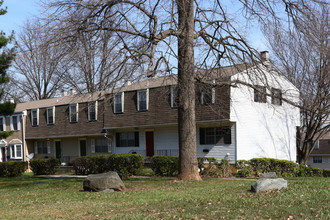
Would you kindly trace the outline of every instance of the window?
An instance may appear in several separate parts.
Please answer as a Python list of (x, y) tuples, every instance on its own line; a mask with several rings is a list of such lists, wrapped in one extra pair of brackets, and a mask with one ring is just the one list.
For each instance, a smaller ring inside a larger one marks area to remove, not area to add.
[(79, 122), (78, 121), (78, 104), (70, 104), (69, 107), (69, 119), (71, 123)]
[(118, 93), (114, 95), (114, 113), (123, 113), (124, 111), (124, 92), (120, 93)]
[(32, 126), (38, 126), (39, 124), (39, 109), (32, 109), (31, 112), (31, 122)]
[(107, 153), (108, 151), (108, 140), (104, 138), (102, 139), (95, 139), (95, 152), (98, 153)]
[(88, 120), (91, 121), (96, 121), (97, 119), (97, 114), (98, 102), (96, 101), (94, 102), (88, 103)]
[(272, 88), (271, 90), (272, 100), (272, 104), (277, 105), (282, 105), (282, 91), (279, 89)]
[(322, 163), (322, 156), (314, 156), (313, 159), (313, 163)]
[(17, 115), (13, 115), (15, 116), (11, 116), (10, 119), (10, 129), (13, 130), (20, 130), (20, 123), (19, 116)]
[(144, 111), (148, 110), (148, 89), (144, 90), (137, 91), (137, 107), (138, 111)]
[(11, 144), (10, 147), (10, 158), (13, 159), (22, 159), (22, 145), (20, 144)]
[(47, 113), (46, 111), (47, 115), (47, 124), (54, 124), (55, 122), (55, 107), (51, 107), (46, 109)]
[(266, 103), (266, 87), (262, 86), (255, 86), (256, 88), (254, 90), (254, 102)]
[(216, 144), (231, 144), (231, 128), (229, 127), (211, 127), (207, 128), (200, 128), (200, 143), (201, 145)]
[(201, 98), (201, 103), (207, 105), (216, 103), (215, 102), (215, 88), (211, 87), (213, 86), (208, 86), (204, 85), (203, 89), (202, 87)]
[(50, 142), (48, 141), (36, 141), (34, 144), (35, 149), (35, 153), (38, 154), (50, 154)]
[(173, 108), (177, 108), (178, 106), (178, 100), (179, 102), (178, 97), (178, 87), (176, 86), (172, 86), (171, 89), (171, 107)]
[(139, 145), (139, 132), (125, 132), (123, 133), (116, 133), (116, 146), (119, 147), (138, 147)]
[(6, 118), (4, 117), (0, 117), (0, 131), (6, 131)]

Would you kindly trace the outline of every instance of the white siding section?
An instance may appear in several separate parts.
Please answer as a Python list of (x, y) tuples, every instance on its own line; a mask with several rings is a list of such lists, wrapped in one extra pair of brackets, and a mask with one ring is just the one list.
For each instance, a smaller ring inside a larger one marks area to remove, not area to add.
[(178, 127), (174, 126), (170, 126), (166, 127), (156, 128), (154, 133), (155, 151), (155, 155), (162, 155), (175, 156), (179, 156), (178, 135)]
[[(281, 106), (271, 104), (271, 97), (267, 95), (267, 103), (262, 103), (254, 102), (254, 89), (240, 84), (236, 87), (231, 87), (231, 105), (230, 120), (236, 122), (237, 146), (237, 160), (266, 157), (269, 158), (284, 159), (294, 161), (296, 160), (296, 126), (300, 126), (299, 109), (287, 103), (283, 102)], [(298, 103), (299, 91), (285, 78), (275, 73), (272, 75), (266, 72), (259, 73), (252, 76), (245, 73), (237, 74), (231, 78), (247, 82), (256, 85), (264, 85), (270, 88), (282, 89), (283, 97)], [(271, 93), (268, 89), (267, 93)]]

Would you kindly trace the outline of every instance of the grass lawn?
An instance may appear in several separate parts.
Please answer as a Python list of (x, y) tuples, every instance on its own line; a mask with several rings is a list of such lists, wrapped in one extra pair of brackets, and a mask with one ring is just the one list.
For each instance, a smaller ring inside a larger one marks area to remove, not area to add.
[(134, 178), (124, 181), (128, 190), (124, 192), (107, 193), (83, 192), (82, 187), (83, 179), (75, 178), (37, 178), (27, 174), (18, 178), (0, 178), (0, 219), (127, 219), (238, 219), (286, 219), (291, 216), (295, 219), (330, 219), (329, 211), (329, 195), (330, 178), (301, 178), (289, 179), (288, 188), (279, 192), (265, 193), (256, 194), (249, 191), (250, 187), (254, 180), (238, 179), (226, 179), (207, 178), (200, 182), (177, 182), (172, 178)]

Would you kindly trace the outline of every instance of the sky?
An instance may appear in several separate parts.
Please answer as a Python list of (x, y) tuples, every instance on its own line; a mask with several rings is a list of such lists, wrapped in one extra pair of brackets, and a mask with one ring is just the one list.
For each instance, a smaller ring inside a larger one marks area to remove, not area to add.
[(0, 16), (0, 30), (4, 31), (8, 36), (12, 31), (18, 33), (26, 20), (33, 17), (33, 15), (38, 15), (40, 7), (40, 0), (4, 0), (2, 7), (3, 8), (7, 7), (7, 13), (4, 15)]
[[(15, 33), (19, 33), (21, 28), (24, 24), (27, 19), (31, 19), (33, 16), (38, 15), (42, 11), (40, 5), (40, 0), (5, 0), (1, 8), (7, 7), (8, 12), (4, 15), (0, 17), (0, 30), (4, 31), (8, 36), (13, 30)], [(247, 34), (249, 40), (253, 47), (259, 51), (267, 50), (266, 44), (261, 32), (258, 27), (251, 27), (250, 31)], [(228, 5), (234, 5), (236, 1), (227, 0)], [(242, 15), (237, 15), (240, 16)]]

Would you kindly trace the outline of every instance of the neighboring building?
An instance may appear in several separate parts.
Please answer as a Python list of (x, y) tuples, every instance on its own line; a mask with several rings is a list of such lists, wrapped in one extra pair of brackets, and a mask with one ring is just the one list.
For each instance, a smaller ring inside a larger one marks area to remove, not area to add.
[[(68, 163), (78, 156), (113, 153), (127, 153), (140, 154), (146, 157), (157, 155), (165, 155), (178, 156), (178, 118), (176, 76), (147, 79), (111, 92), (107, 91), (90, 94), (66, 96), (50, 99), (17, 104), (17, 112), (27, 111), (25, 137), (27, 148), (25, 155), (33, 152), (36, 158), (58, 158), (63, 162)], [(196, 99), (197, 156), (214, 157), (219, 161), (224, 158), (229, 159), (233, 163), (237, 160), (264, 157), (283, 159), (295, 161), (296, 155), (296, 128), (299, 124), (299, 109), (286, 103), (281, 99), (288, 99), (294, 102), (298, 101), (299, 91), (284, 77), (276, 72), (270, 65), (259, 70), (253, 67), (240, 66), (226, 67), (215, 70), (210, 73), (210, 84), (196, 83)], [(252, 87), (238, 83), (232, 87), (227, 84), (220, 86), (214, 86), (225, 79), (230, 79), (252, 84)], [(263, 95), (260, 91), (266, 91), (270, 96)], [(221, 73), (221, 77), (217, 77), (217, 73)]]
[(315, 146), (309, 157), (307, 161), (307, 165), (313, 167), (324, 169), (330, 169), (330, 132), (329, 132), (321, 138), (318, 142), (316, 142)]
[(0, 140), (0, 162), (5, 162), (11, 160), (25, 160), (26, 144), (24, 140), (24, 136), (25, 128), (24, 122), (26, 117), (26, 111), (16, 111), (13, 115), (7, 116), (0, 116), (0, 131), (14, 131), (13, 135), (4, 140)]

